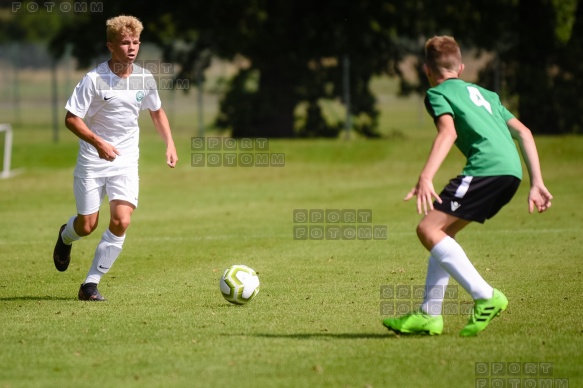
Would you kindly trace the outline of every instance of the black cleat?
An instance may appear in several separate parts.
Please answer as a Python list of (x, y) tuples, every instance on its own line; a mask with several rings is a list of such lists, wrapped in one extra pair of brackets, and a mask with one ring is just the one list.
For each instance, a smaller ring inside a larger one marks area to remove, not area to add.
[(107, 300), (99, 293), (96, 283), (85, 283), (87, 284), (82, 284), (79, 290), (78, 297), (79, 300), (88, 301), (103, 301)]
[(57, 241), (54, 249), (53, 256), (54, 264), (57, 270), (62, 272), (67, 270), (68, 266), (69, 266), (71, 257), (70, 256), (72, 245), (66, 245), (62, 240), (61, 234), (67, 225), (65, 224), (60, 227)]

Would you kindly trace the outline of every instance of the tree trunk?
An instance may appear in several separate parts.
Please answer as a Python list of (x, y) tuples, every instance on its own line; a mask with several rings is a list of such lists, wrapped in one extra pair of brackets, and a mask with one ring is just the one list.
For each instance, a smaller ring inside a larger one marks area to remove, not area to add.
[(260, 81), (259, 86), (260, 100), (263, 107), (261, 110), (265, 116), (259, 120), (259, 125), (258, 132), (262, 135), (269, 135), (270, 137), (285, 138), (295, 137), (294, 126), (294, 111), (298, 101), (293, 89), (293, 85), (289, 79), (286, 79), (285, 74), (290, 74), (284, 71), (273, 62), (270, 66), (266, 66), (260, 69)]

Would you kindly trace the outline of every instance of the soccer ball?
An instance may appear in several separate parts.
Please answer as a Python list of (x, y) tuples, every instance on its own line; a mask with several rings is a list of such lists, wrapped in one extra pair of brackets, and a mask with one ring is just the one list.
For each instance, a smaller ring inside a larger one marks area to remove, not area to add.
[(231, 265), (224, 273), (220, 279), (219, 284), (222, 295), (228, 301), (234, 304), (242, 305), (247, 303), (255, 297), (259, 291), (260, 287), (259, 279), (256, 272), (250, 267), (243, 265)]

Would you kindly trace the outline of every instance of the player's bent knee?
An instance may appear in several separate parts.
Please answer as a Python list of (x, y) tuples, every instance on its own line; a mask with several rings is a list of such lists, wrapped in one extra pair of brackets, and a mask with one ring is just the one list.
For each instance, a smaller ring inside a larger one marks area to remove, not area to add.
[(440, 231), (434, 227), (431, 223), (428, 223), (421, 221), (416, 230), (418, 238), (422, 244), (429, 252), (436, 243), (439, 238)]
[(422, 221), (417, 225), (416, 232), (419, 239), (422, 240), (426, 239), (429, 233), (429, 229), (430, 229), (428, 225)]
[(118, 234), (119, 235), (126, 233), (125, 232), (129, 227), (131, 220), (132, 219), (128, 216), (129, 217), (117, 218), (118, 217), (114, 218), (111, 219), (110, 228), (114, 234)]
[(97, 227), (97, 223), (93, 224), (86, 224), (81, 226), (81, 230), (79, 231), (75, 231), (77, 232), (79, 236), (86, 236), (91, 234)]
[(79, 218), (78, 216), (77, 221), (78, 219), (77, 224), (75, 228), (76, 233), (80, 236), (86, 236), (90, 234), (97, 228), (98, 224), (98, 220), (96, 217), (95, 219), (91, 218)]

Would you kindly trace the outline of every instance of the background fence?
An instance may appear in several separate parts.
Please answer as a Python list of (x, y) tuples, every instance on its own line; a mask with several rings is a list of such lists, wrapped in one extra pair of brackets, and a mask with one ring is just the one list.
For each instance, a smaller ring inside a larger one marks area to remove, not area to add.
[[(53, 141), (58, 141), (66, 129), (63, 123), (66, 111), (64, 107), (75, 86), (89, 69), (78, 69), (76, 60), (69, 53), (56, 63), (49, 54), (46, 45), (26, 43), (0, 44), (0, 122), (12, 124), (14, 128), (26, 127), (52, 131)], [(214, 59), (210, 67), (206, 69), (201, 90), (195, 84), (184, 82), (179, 85), (179, 89), (171, 89), (159, 86), (163, 106), (175, 131), (186, 131), (195, 136), (201, 136), (208, 132), (217, 132), (213, 124), (219, 109), (219, 103), (226, 90), (230, 78), (237, 72), (239, 67), (245, 66), (244, 60), (237, 58), (231, 62)], [(421, 96), (414, 96), (404, 99), (397, 97), (397, 80), (386, 77), (378, 77), (371, 86), (377, 99), (377, 104), (381, 113), (380, 122), (380, 132), (386, 135), (406, 131), (408, 127), (396, 126), (393, 119), (397, 115), (409, 115), (407, 119), (413, 127), (426, 119)], [(345, 108), (340, 101), (323, 100), (321, 104), (325, 115), (336, 121), (345, 119)], [(146, 62), (162, 61), (160, 50), (152, 44), (143, 43), (140, 50), (139, 60)], [(410, 109), (403, 110), (403, 105), (411, 106), (411, 102), (420, 107), (410, 114)], [(95, 65), (109, 58), (104, 57), (95, 60)], [(469, 75), (474, 75), (474, 66), (470, 65)]]
[[(64, 129), (65, 105), (76, 85), (89, 69), (78, 69), (76, 60), (69, 54), (55, 63), (44, 45), (16, 43), (0, 45), (0, 122), (9, 123), (16, 127), (33, 127), (54, 131), (54, 141), (58, 141), (60, 134)], [(215, 61), (205, 74), (206, 78), (200, 95), (197, 87), (187, 82), (180, 83), (179, 89), (170, 89), (167, 84), (159, 86), (162, 101), (173, 127), (182, 130), (192, 131), (193, 135), (200, 134), (201, 124), (207, 128), (211, 126), (218, 109), (219, 100), (227, 80), (236, 69), (236, 65), (225, 62)], [(139, 56), (141, 61), (160, 61), (160, 52), (154, 45), (143, 44)], [(96, 59), (95, 64), (108, 59), (104, 57)]]

